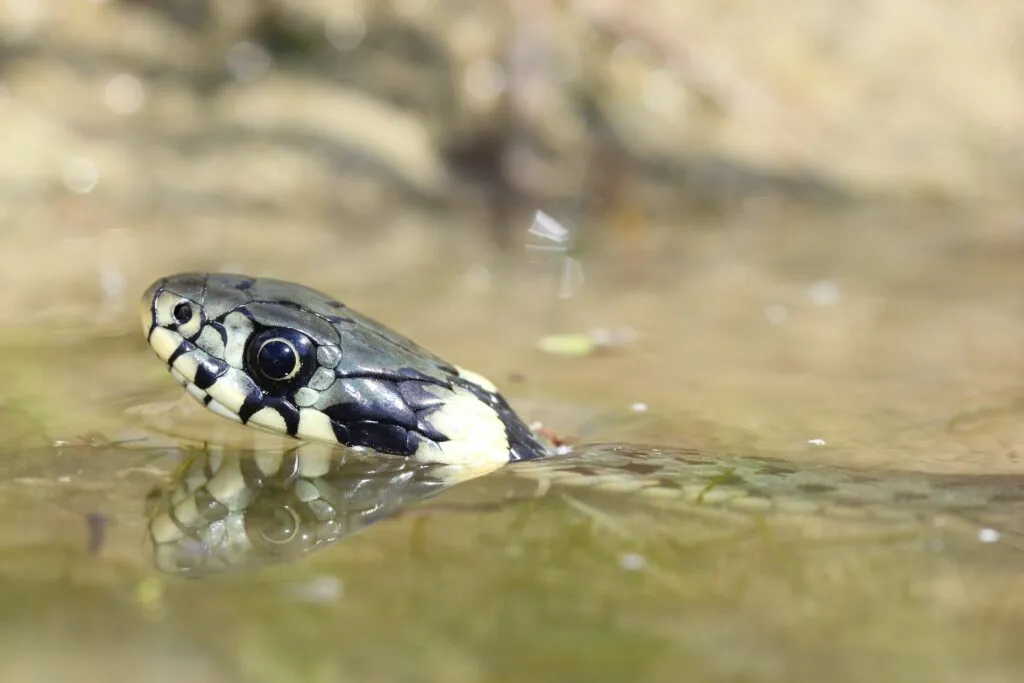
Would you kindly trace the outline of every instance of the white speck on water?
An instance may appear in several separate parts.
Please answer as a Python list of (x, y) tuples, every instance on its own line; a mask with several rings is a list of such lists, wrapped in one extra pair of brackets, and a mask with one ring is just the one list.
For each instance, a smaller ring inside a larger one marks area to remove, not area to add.
[(825, 446), (827, 442), (823, 439), (819, 438), (808, 439), (807, 443), (814, 446)]
[(145, 93), (142, 81), (133, 75), (124, 73), (117, 75), (108, 80), (104, 87), (104, 93), (103, 98), (106, 105), (113, 113), (121, 115), (130, 115), (136, 113), (143, 105), (145, 98)]
[(72, 482), (71, 481), (71, 477), (66, 475), (58, 477), (57, 481), (60, 483), (64, 484)]
[(648, 409), (648, 405), (643, 402), (636, 402), (631, 405), (631, 411), (638, 413), (646, 412)]
[(335, 602), (343, 596), (343, 583), (337, 576), (321, 576), (293, 586), (288, 591), (292, 598), (302, 602), (319, 603), (326, 603)]
[(598, 327), (593, 329), (588, 333), (593, 345), (604, 348), (619, 348), (634, 343), (637, 338), (637, 332), (631, 327), (623, 327), (614, 329), (605, 327)]
[(836, 303), (840, 297), (840, 289), (838, 285), (831, 281), (823, 280), (813, 283), (808, 290), (808, 296), (815, 305), (822, 306), (826, 306)]
[(572, 447), (568, 445), (561, 445), (556, 447), (555, 452), (558, 455), (564, 455), (568, 454), (572, 452)]
[(771, 324), (778, 325), (784, 324), (788, 319), (789, 313), (787, 308), (779, 304), (772, 304), (765, 307), (764, 312), (765, 317)]
[(68, 189), (78, 194), (88, 194), (97, 186), (99, 178), (99, 172), (94, 162), (86, 157), (74, 157), (66, 162), (62, 170), (62, 180)]
[[(527, 233), (547, 241), (555, 243), (560, 248), (565, 246), (571, 240), (571, 231), (545, 212), (538, 210), (535, 214), (534, 220)], [(539, 246), (533, 246), (533, 248), (543, 248)], [(553, 249), (550, 246), (546, 249)]]
[(997, 530), (990, 528), (981, 528), (978, 533), (978, 538), (981, 543), (994, 543), (1000, 540), (1000, 534)]
[(106, 264), (100, 268), (99, 277), (101, 289), (103, 293), (105, 302), (109, 304), (118, 305), (122, 303), (125, 298), (127, 286), (126, 277), (118, 265), (114, 264)]
[(619, 557), (619, 564), (622, 569), (629, 571), (639, 571), (646, 567), (646, 561), (644, 557), (636, 553), (627, 553)]

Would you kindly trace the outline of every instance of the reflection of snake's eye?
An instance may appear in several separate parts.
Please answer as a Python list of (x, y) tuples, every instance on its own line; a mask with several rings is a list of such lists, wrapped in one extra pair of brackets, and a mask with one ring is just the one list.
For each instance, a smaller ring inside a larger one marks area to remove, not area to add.
[(255, 335), (248, 344), (245, 357), (248, 373), (265, 389), (272, 392), (287, 391), (289, 387), (306, 379), (315, 368), (315, 348), (312, 342), (304, 335), (294, 330), (286, 328), (272, 328)]
[(175, 305), (172, 311), (172, 315), (174, 319), (179, 325), (183, 325), (189, 322), (193, 315), (192, 307), (189, 303), (182, 301)]
[(298, 514), (291, 508), (287, 506), (281, 506), (274, 509), (260, 518), (257, 523), (257, 530), (262, 540), (270, 544), (278, 545), (287, 543), (293, 540), (301, 527), (301, 520)]
[(255, 550), (265, 556), (279, 558), (299, 557), (307, 553), (317, 545), (316, 529), (310, 527), (310, 520), (304, 520), (299, 504), (290, 494), (279, 492), (266, 498), (259, 498), (251, 504), (244, 517), (245, 534)]

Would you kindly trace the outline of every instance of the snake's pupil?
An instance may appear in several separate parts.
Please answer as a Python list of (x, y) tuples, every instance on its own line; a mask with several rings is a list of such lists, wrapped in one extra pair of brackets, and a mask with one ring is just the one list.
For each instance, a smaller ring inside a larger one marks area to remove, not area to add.
[(261, 346), (257, 356), (257, 362), (260, 372), (270, 380), (284, 380), (295, 374), (298, 368), (299, 361), (295, 347), (284, 339), (271, 339)]
[(193, 314), (191, 306), (185, 302), (180, 302), (175, 305), (172, 311), (172, 314), (175, 320), (179, 324), (184, 324), (190, 321)]

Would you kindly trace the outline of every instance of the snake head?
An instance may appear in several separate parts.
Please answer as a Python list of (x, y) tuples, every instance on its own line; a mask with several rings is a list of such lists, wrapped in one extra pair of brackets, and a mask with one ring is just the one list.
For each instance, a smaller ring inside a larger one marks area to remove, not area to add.
[(172, 375), (197, 402), (224, 418), (297, 439), (410, 458), (420, 461), (464, 465), (492, 464), (495, 468), (512, 461), (533, 459), (548, 454), (548, 448), (530, 430), (488, 380), (445, 361), (401, 335), (320, 292), (289, 282), (228, 274), (184, 273), (159, 279), (146, 290), (141, 303), (142, 328), (152, 349), (167, 365)]

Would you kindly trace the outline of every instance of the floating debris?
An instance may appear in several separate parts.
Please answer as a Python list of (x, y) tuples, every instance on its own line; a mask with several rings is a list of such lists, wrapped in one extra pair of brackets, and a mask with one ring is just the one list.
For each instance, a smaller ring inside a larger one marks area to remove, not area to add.
[(162, 607), (165, 590), (165, 584), (159, 577), (149, 577), (139, 582), (136, 588), (135, 595), (136, 601), (140, 606), (150, 610), (156, 611)]
[(580, 333), (547, 335), (540, 338), (537, 343), (537, 347), (541, 352), (552, 355), (569, 356), (575, 357), (592, 355), (596, 350), (596, 346), (589, 335)]
[(627, 327), (613, 329), (602, 327), (598, 327), (586, 333), (571, 333), (548, 335), (541, 337), (537, 343), (537, 348), (546, 354), (576, 357), (586, 356), (605, 351), (618, 350), (635, 342), (637, 335), (633, 328)]
[(583, 268), (579, 261), (569, 255), (573, 245), (573, 235), (571, 230), (543, 211), (538, 210), (529, 229), (526, 248), (532, 255), (531, 261), (535, 263), (556, 264), (559, 270), (559, 280), (558, 299), (572, 298), (582, 289), (584, 282)]
[(978, 537), (979, 541), (983, 543), (994, 543), (999, 541), (1001, 535), (997, 530), (990, 528), (983, 528), (979, 530)]
[(86, 515), (87, 533), (87, 552), (91, 555), (98, 555), (105, 543), (110, 522), (110, 518), (105, 514), (97, 512), (91, 512)]
[(629, 571), (638, 571), (644, 569), (646, 566), (646, 560), (642, 555), (635, 553), (627, 553), (619, 557), (619, 564), (622, 569)]

